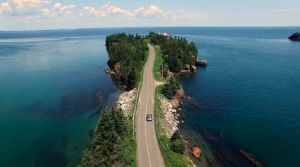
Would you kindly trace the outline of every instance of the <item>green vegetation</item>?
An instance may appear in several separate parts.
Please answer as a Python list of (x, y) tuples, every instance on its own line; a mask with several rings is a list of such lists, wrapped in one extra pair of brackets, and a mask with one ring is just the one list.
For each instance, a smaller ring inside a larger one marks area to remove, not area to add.
[(157, 137), (161, 140), (158, 142), (163, 159), (164, 157), (164, 162), (166, 167), (185, 167), (192, 166), (191, 162), (187, 159), (187, 155), (185, 155), (185, 146), (181, 137), (178, 130), (175, 135), (175, 132), (171, 139), (170, 139), (165, 135), (165, 131), (162, 126), (160, 122), (164, 119), (164, 115), (162, 110), (160, 101), (157, 96), (158, 94), (162, 94), (162, 92), (163, 86), (159, 86), (156, 88), (155, 109), (155, 117), (158, 121), (155, 125), (156, 131), (158, 136)]
[(148, 37), (150, 40), (152, 44), (161, 46), (160, 47), (160, 48), (164, 62), (165, 63), (167, 64), (167, 68), (172, 72), (178, 73), (179, 72), (184, 69), (186, 64), (190, 65), (191, 67), (194, 63), (194, 60), (197, 59), (198, 51), (196, 47), (194, 42), (188, 43), (188, 42), (185, 38), (179, 37), (171, 38), (173, 37), (168, 37), (152, 32), (150, 32)]
[(132, 131), (124, 115), (123, 114), (121, 109), (117, 109), (111, 108), (110, 111), (103, 110), (93, 135), (93, 141), (90, 147), (89, 147), (84, 151), (84, 155), (81, 163), (83, 167), (95, 167), (118, 166), (136, 166), (136, 142), (132, 138), (131, 133)]
[(288, 38), (288, 39), (298, 41), (300, 41), (300, 33), (297, 32), (295, 33)]
[(121, 33), (113, 34), (106, 37), (106, 44), (109, 54), (109, 60), (108, 64), (112, 70), (117, 63), (121, 64), (120, 65), (119, 73), (122, 80), (126, 86), (128, 90), (130, 90), (136, 87), (139, 79), (141, 77), (141, 73), (138, 73), (142, 70), (147, 58), (148, 47), (144, 37), (136, 34), (136, 35)]
[[(163, 78), (166, 78), (168, 75), (168, 69), (167, 64), (164, 63), (163, 57), (158, 45), (154, 45), (152, 44), (153, 48), (154, 46), (155, 52), (155, 59), (153, 69), (153, 73), (155, 80), (160, 81), (166, 81)], [(162, 65), (164, 64), (163, 75), (163, 77), (162, 79), (158, 73), (161, 73), (162, 69)]]
[(184, 142), (180, 134), (179, 130), (176, 130), (173, 135), (172, 135), (170, 140), (171, 142), (171, 149), (175, 152), (179, 153), (183, 155), (185, 151), (185, 147)]
[(173, 76), (171, 76), (167, 82), (167, 83), (164, 84), (162, 90), (162, 94), (169, 99), (173, 99), (172, 98), (176, 93), (176, 92), (180, 87), (179, 83), (178, 78), (177, 78)]

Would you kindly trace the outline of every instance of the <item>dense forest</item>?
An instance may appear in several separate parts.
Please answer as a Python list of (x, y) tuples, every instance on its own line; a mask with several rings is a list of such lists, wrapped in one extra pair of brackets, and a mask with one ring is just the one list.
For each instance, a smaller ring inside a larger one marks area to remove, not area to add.
[(163, 95), (169, 99), (173, 99), (172, 98), (176, 93), (176, 91), (180, 88), (180, 84), (179, 83), (178, 78), (177, 78), (173, 76), (171, 76), (168, 80), (163, 86), (162, 91)]
[(82, 164), (81, 162), (82, 167), (96, 167), (119, 166), (136, 166), (136, 157), (135, 152), (136, 146), (135, 142), (132, 138), (128, 122), (123, 114), (121, 109), (117, 109), (111, 108), (110, 112), (103, 109), (101, 117), (98, 122), (96, 128), (94, 132), (92, 145), (87, 148), (84, 152), (84, 155), (82, 159)]
[[(109, 53), (109, 59), (108, 64), (110, 68), (115, 70), (120, 75), (122, 80), (126, 86), (128, 90), (132, 90), (136, 86), (141, 74), (142, 69), (145, 63), (147, 56), (146, 54), (148, 50), (148, 46), (143, 37), (137, 34), (136, 35), (121, 33), (116, 33), (118, 34), (113, 34), (106, 37), (106, 46)], [(118, 63), (118, 69), (115, 68)]]
[(300, 33), (296, 33), (298, 32), (295, 33), (288, 38), (288, 39), (296, 41), (300, 41)]
[(179, 37), (169, 37), (165, 36), (152, 32), (150, 32), (148, 38), (149, 38), (151, 43), (155, 45), (159, 45), (162, 52), (163, 57), (164, 61), (171, 72), (173, 72), (177, 73), (184, 69), (186, 65), (187, 64), (191, 66), (194, 65), (194, 61), (197, 59), (198, 51), (197, 47), (196, 47), (194, 42), (192, 42), (188, 43), (188, 42), (185, 38)]

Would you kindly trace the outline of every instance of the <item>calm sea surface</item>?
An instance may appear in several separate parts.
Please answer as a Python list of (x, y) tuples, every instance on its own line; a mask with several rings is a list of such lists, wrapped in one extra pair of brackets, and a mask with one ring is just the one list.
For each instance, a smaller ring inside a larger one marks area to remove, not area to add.
[(228, 166), (245, 162), (231, 162), (228, 157), (234, 159), (239, 156), (239, 150), (244, 150), (269, 166), (279, 167), (286, 166), (298, 166), (300, 162), (300, 65), (299, 43), (286, 40), (289, 35), (300, 30), (300, 28), (233, 28), (126, 28), (42, 31), (8, 32), (0, 32), (0, 145), (0, 166), (11, 167), (23, 166), (27, 167), (70, 167), (79, 164), (85, 147), (91, 142), (89, 131), (96, 125), (101, 109), (111, 106), (121, 92), (115, 79), (103, 73), (108, 57), (104, 44), (106, 35), (119, 32), (146, 34), (150, 31), (168, 32), (174, 35), (186, 37), (190, 41), (194, 41), (199, 49), (199, 59), (206, 59), (209, 65), (204, 68), (198, 67), (198, 73), (194, 75), (183, 75), (180, 81), (187, 94), (192, 100), (184, 102), (182, 115), (185, 115), (186, 125), (194, 129), (192, 136), (198, 139), (200, 145), (204, 143), (212, 156), (219, 162)]

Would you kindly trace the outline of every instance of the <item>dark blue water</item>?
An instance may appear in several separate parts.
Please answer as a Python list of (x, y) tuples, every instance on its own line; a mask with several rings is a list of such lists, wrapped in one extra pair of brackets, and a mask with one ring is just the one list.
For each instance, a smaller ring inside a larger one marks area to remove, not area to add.
[[(300, 55), (298, 51), (300, 47), (300, 43), (290, 41), (286, 39), (292, 32), (300, 31), (296, 28), (212, 28), (210, 29), (193, 29), (186, 33), (183, 32), (180, 34), (195, 42), (199, 50), (199, 58), (207, 60), (209, 65), (205, 68), (198, 68), (198, 74), (191, 76), (182, 76), (181, 83), (186, 92), (194, 101), (185, 103), (185, 108), (191, 119), (201, 133), (209, 133), (208, 138), (212, 137), (214, 140), (205, 140), (212, 148), (216, 146), (215, 140), (219, 140), (224, 148), (233, 148), (237, 150), (242, 149), (250, 153), (269, 166), (298, 166), (300, 159), (299, 151), (300, 147), (300, 74)], [(225, 139), (221, 139), (220, 132)], [(215, 149), (216, 152), (221, 150)]]
[[(107, 29), (67, 30), (12, 32), (0, 32), (0, 130), (1, 134), (0, 166), (74, 166), (80, 162), (83, 150), (91, 141), (88, 131), (95, 126), (101, 109), (112, 105), (120, 92), (114, 78), (103, 73), (108, 58), (104, 43), (106, 35), (119, 32), (146, 34), (150, 31), (165, 31), (172, 34), (186, 37), (189, 41), (194, 40), (199, 50), (199, 58), (208, 60), (209, 65), (205, 68), (198, 68), (198, 73), (192, 76), (186, 75), (181, 77), (181, 83), (187, 94), (192, 97), (192, 101), (185, 103), (184, 107), (209, 148), (217, 159), (220, 146), (228, 149), (230, 154), (236, 154), (236, 150), (242, 149), (250, 153), (269, 166), (297, 166), (300, 162), (300, 157), (298, 153), (300, 148), (300, 96), (300, 65), (299, 43), (292, 42), (286, 39), (290, 34), (300, 30), (296, 28), (115, 28)], [(219, 140), (221, 131), (225, 139)], [(211, 138), (216, 140), (212, 143)]]

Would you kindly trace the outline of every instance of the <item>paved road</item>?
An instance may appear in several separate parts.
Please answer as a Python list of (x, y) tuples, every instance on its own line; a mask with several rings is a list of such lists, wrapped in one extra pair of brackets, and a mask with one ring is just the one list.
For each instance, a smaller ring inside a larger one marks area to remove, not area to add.
[[(148, 44), (149, 50), (149, 57), (144, 69), (144, 74), (142, 87), (141, 87), (136, 118), (137, 145), (137, 159), (138, 167), (165, 167), (164, 163), (158, 144), (157, 138), (155, 133), (154, 106), (155, 88), (156, 86), (153, 75), (153, 66), (155, 55), (154, 48)], [(147, 122), (146, 120), (146, 114), (153, 114), (153, 122)]]

